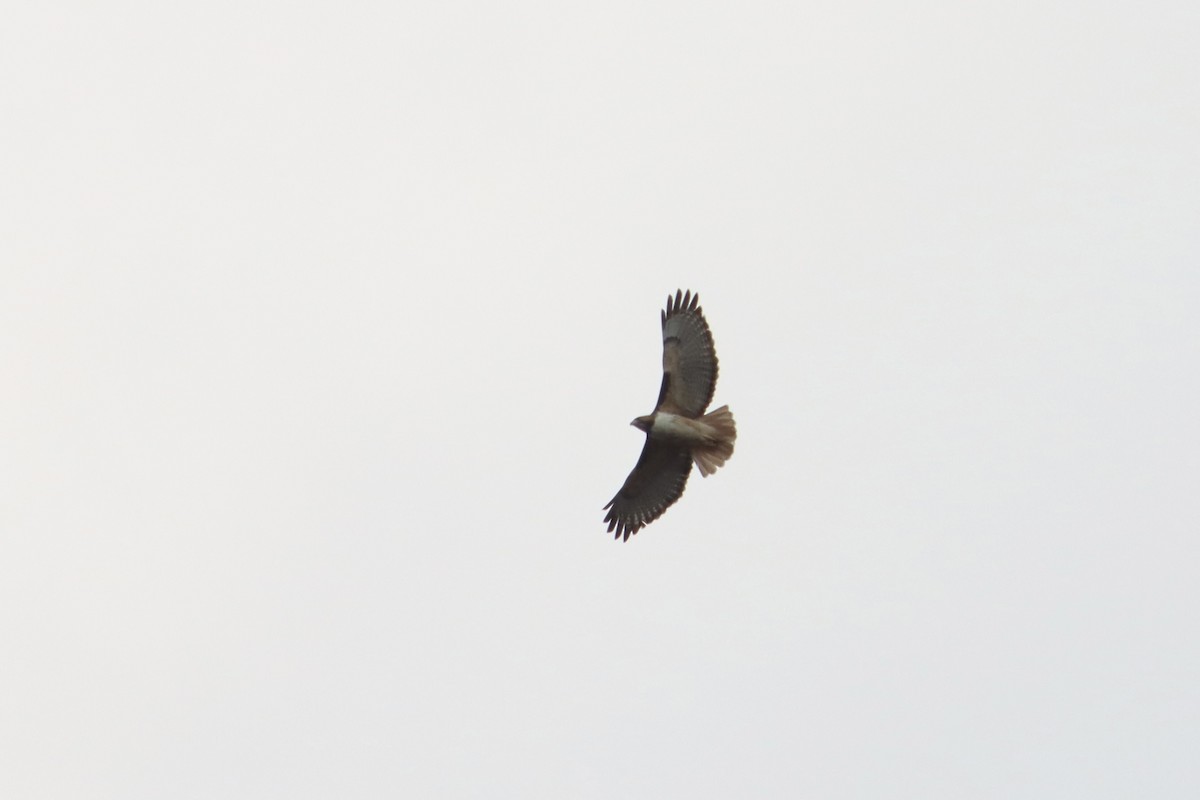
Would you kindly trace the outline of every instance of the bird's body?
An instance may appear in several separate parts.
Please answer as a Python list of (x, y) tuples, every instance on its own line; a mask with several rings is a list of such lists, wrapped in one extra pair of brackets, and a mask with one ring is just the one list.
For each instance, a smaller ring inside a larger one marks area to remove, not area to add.
[(714, 392), (718, 366), (710, 330), (698, 304), (698, 295), (680, 292), (668, 299), (666, 310), (662, 314), (664, 375), (656, 410), (651, 414), (636, 418), (631, 424), (647, 433), (641, 457), (619, 492), (605, 508), (610, 510), (605, 519), (617, 537), (626, 539), (657, 518), (681, 496), (694, 462), (704, 477), (716, 471), (732, 454), (736, 437), (736, 426), (727, 405), (705, 414)]
[[(647, 433), (650, 438), (671, 444), (691, 448), (694, 457), (697, 450), (718, 448), (730, 438), (728, 427), (719, 423), (718, 419), (709, 420), (708, 415), (695, 419), (663, 411), (637, 418), (634, 425)], [(712, 412), (722, 418), (728, 412), (727, 406)]]
[(657, 412), (650, 415), (651, 425), (646, 431), (650, 437), (682, 445), (708, 445), (715, 444), (718, 435), (716, 429), (701, 420), (693, 419), (666, 412)]

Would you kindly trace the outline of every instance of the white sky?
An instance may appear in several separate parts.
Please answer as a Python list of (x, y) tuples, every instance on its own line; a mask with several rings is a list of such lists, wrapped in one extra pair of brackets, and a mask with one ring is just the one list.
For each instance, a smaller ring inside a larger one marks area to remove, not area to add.
[[(705, 797), (922, 798), (1195, 797), (1200, 787), (1200, 20), (1195, 3), (267, 3), (16, 3), (0, 32), (0, 632), (0, 796), (16, 798)], [(735, 457), (628, 544), (613, 543), (601, 517), (643, 444), (630, 419), (651, 410), (660, 382), (659, 308), (676, 287), (700, 291), (722, 362), (715, 404), (731, 404), (741, 432)]]

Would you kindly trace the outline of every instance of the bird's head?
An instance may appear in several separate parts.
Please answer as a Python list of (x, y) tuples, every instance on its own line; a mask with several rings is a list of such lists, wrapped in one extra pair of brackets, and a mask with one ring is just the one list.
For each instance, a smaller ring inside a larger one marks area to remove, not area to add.
[(641, 416), (633, 420), (630, 424), (635, 427), (645, 432), (649, 433), (654, 421), (654, 416), (652, 413), (651, 415)]

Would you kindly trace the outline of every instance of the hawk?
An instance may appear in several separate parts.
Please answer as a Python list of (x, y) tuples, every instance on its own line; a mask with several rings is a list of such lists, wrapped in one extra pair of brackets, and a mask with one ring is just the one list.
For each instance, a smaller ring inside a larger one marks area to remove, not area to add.
[(605, 508), (608, 531), (625, 540), (662, 515), (682, 494), (694, 463), (704, 478), (716, 471), (733, 454), (736, 432), (734, 419), (727, 405), (704, 414), (712, 398), (718, 373), (718, 363), (710, 330), (699, 305), (699, 296), (679, 291), (668, 297), (666, 308), (661, 315), (663, 342), (663, 378), (655, 412), (635, 419), (630, 423), (646, 433), (646, 441), (639, 459), (620, 490)]

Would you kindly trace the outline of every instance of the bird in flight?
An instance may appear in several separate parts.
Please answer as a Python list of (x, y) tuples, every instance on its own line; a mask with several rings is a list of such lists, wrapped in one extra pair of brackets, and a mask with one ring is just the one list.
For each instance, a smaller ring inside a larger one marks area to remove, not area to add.
[(736, 432), (734, 419), (727, 405), (704, 414), (712, 399), (718, 373), (718, 363), (710, 330), (699, 305), (699, 296), (678, 291), (673, 297), (668, 296), (667, 305), (661, 316), (663, 343), (663, 377), (658, 401), (654, 413), (634, 419), (631, 424), (646, 433), (645, 444), (636, 465), (615, 497), (605, 506), (608, 531), (625, 540), (662, 515), (682, 494), (694, 463), (704, 478), (716, 471), (733, 454)]

